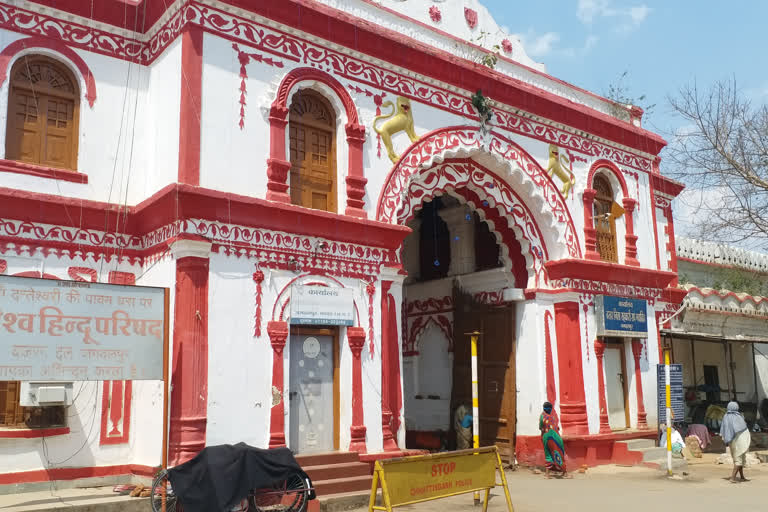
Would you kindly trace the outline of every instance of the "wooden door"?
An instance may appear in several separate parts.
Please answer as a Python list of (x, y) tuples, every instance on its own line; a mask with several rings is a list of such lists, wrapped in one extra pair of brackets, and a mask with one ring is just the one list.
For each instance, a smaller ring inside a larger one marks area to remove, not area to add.
[(516, 421), (516, 390), (514, 344), (514, 311), (511, 307), (489, 309), (480, 315), (481, 330), (482, 334), (478, 349), (480, 416), (480, 445), (497, 445), (502, 453), (510, 457), (514, 452), (514, 440)]
[(454, 294), (454, 373), (452, 399), (452, 412), (461, 402), (471, 406), (471, 366), (469, 332), (476, 330), (481, 332), (478, 350), (478, 377), (480, 446), (497, 445), (503, 458), (510, 461), (514, 455), (516, 420), (516, 388), (514, 342), (515, 323), (513, 307), (491, 307), (474, 304), (465, 296)]

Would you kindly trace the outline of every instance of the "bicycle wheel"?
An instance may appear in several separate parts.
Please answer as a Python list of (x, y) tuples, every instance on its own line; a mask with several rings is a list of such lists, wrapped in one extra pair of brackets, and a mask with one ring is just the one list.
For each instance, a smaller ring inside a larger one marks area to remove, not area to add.
[(251, 496), (251, 504), (257, 512), (304, 512), (307, 506), (309, 493), (309, 488), (306, 480), (300, 474), (294, 474), (284, 481), (275, 484), (267, 488), (259, 489), (254, 490)]
[(167, 470), (162, 470), (153, 481), (151, 492), (151, 502), (153, 512), (162, 512), (162, 505), (163, 495), (165, 495), (165, 512), (182, 512), (182, 507), (177, 498), (173, 492), (168, 476)]

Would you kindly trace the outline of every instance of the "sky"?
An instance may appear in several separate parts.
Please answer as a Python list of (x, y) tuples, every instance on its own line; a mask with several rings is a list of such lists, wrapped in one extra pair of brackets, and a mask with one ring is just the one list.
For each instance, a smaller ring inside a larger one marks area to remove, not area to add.
[[(656, 105), (643, 119), (643, 126), (662, 135), (668, 142), (675, 131), (685, 125), (671, 113), (667, 98), (675, 95), (681, 86), (695, 82), (700, 86), (707, 86), (718, 80), (735, 78), (740, 88), (753, 102), (768, 102), (768, 43), (765, 39), (768, 1), (752, 0), (725, 2), (681, 0), (648, 1), (604, 0), (557, 0), (520, 2), (513, 0), (481, 0), (500, 25), (521, 36), (527, 52), (533, 59), (546, 65), (548, 74), (601, 95), (627, 71), (624, 81), (630, 98), (647, 97), (639, 106)], [(692, 233), (693, 208), (698, 198), (684, 192), (683, 197), (675, 202), (676, 232), (684, 234)]]

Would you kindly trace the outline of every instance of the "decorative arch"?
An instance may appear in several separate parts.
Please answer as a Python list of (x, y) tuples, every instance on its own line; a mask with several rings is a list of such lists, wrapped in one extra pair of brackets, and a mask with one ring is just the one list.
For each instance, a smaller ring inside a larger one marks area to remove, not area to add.
[[(477, 128), (466, 126), (440, 128), (425, 135), (403, 154), (387, 177), (378, 202), (377, 220), (390, 223), (400, 223), (411, 216), (414, 208), (441, 188), (471, 184), (483, 196), (492, 199), (511, 225), (515, 224), (520, 241), (539, 249), (538, 259), (582, 258), (575, 227), (566, 203), (555, 184), (542, 167), (524, 150), (510, 140), (494, 131), (484, 139)], [(437, 164), (452, 158), (462, 158), (477, 162), (478, 170), (474, 171), (455, 169), (452, 173)], [(504, 179), (481, 166), (485, 163), (505, 169)], [(514, 189), (526, 191), (526, 201), (522, 200)]]
[(58, 40), (38, 36), (34, 36), (17, 40), (11, 43), (0, 52), (0, 86), (4, 83), (7, 77), (9, 64), (21, 52), (30, 49), (46, 49), (56, 52), (70, 61), (76, 68), (84, 82), (85, 97), (88, 101), (90, 107), (92, 108), (97, 98), (96, 86), (93, 73), (82, 58), (69, 47)]
[(620, 170), (613, 162), (605, 159), (599, 159), (592, 164), (589, 171), (587, 181), (587, 188), (592, 188), (594, 177), (598, 170), (603, 169), (609, 170), (613, 176), (620, 185), (622, 193), (622, 197), (625, 198), (629, 197), (627, 184), (622, 172)]
[(410, 329), (410, 333), (407, 333), (408, 339), (408, 345), (412, 347), (412, 352), (419, 353), (419, 346), (422, 336), (431, 325), (434, 325), (446, 338), (448, 345), (448, 352), (454, 352), (453, 327), (453, 320), (446, 314), (436, 314), (432, 315), (416, 317), (416, 318)]
[(292, 70), (286, 74), (278, 88), (276, 97), (271, 106), (268, 119), (270, 124), (270, 155), (267, 161), (267, 172), (268, 178), (266, 199), (290, 204), (287, 179), (291, 164), (286, 158), (285, 132), (289, 108), (288, 101), (293, 90), (302, 83), (311, 82), (319, 82), (328, 87), (342, 103), (347, 117), (345, 128), (349, 150), (348, 157), (348, 170), (346, 180), (347, 203), (344, 214), (362, 218), (368, 218), (364, 208), (365, 187), (367, 183), (363, 170), (363, 145), (365, 141), (365, 128), (360, 122), (355, 104), (348, 92), (334, 77), (323, 71), (308, 67), (300, 67)]
[(600, 260), (600, 255), (597, 249), (597, 234), (594, 225), (593, 210), (596, 191), (592, 186), (594, 178), (598, 170), (607, 169), (613, 177), (620, 185), (622, 193), (622, 202), (625, 213), (626, 228), (625, 233), (625, 248), (624, 265), (639, 266), (636, 244), (638, 237), (634, 233), (633, 213), (637, 205), (638, 201), (629, 196), (625, 178), (618, 166), (609, 160), (599, 159), (592, 164), (588, 173), (587, 186), (583, 193), (585, 255), (586, 259), (595, 260)]
[(516, 285), (522, 288), (532, 285), (537, 286), (546, 280), (543, 264), (549, 259), (548, 251), (540, 231), (529, 209), (514, 190), (501, 177), (469, 158), (450, 159), (438, 165), (421, 170), (412, 184), (408, 202), (402, 205), (396, 223), (406, 225), (413, 219), (425, 201), (447, 194), (467, 205), (480, 216), (497, 238), (507, 270), (515, 271), (520, 258), (525, 268), (527, 279), (516, 276)]

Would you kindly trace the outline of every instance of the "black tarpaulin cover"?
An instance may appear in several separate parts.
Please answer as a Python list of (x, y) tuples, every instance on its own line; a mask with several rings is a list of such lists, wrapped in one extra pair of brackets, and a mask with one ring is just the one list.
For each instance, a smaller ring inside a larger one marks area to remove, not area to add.
[(197, 456), (181, 465), (168, 470), (168, 477), (174, 492), (186, 512), (217, 512), (229, 510), (247, 496), (250, 490), (268, 487), (275, 483), (280, 482), (297, 473), (306, 478), (303, 471), (288, 448), (280, 448), (267, 450), (255, 448), (242, 443), (234, 445), (222, 445), (205, 447)]

